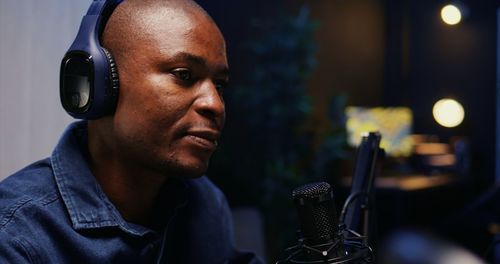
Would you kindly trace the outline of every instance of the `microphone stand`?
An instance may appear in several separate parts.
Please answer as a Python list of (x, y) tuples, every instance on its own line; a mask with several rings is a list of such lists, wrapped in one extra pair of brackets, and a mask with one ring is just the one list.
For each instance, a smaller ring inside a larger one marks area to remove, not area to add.
[(379, 132), (369, 132), (364, 135), (358, 150), (352, 183), (351, 192), (344, 205), (340, 215), (340, 221), (346, 225), (347, 230), (357, 231), (359, 228), (359, 220), (362, 219), (362, 225), (363, 243), (372, 247), (375, 245), (376, 225), (376, 217), (374, 217), (376, 210), (374, 201), (373, 187), (374, 179), (378, 171), (378, 162), (383, 156), (383, 150), (379, 147), (381, 136)]
[[(379, 148), (381, 136), (378, 132), (370, 132), (363, 136), (362, 141), (358, 149), (352, 185), (351, 192), (343, 207), (340, 218), (340, 224), (336, 218), (336, 214), (333, 205), (333, 195), (330, 184), (323, 182), (307, 184), (297, 188), (291, 193), (297, 208), (301, 225), (301, 231), (296, 245), (285, 250), (289, 256), (275, 264), (357, 264), (373, 263), (375, 258), (372, 248), (374, 243), (374, 236), (376, 227), (374, 214), (375, 208), (373, 197), (372, 188), (379, 158), (383, 150)], [(362, 235), (358, 233), (360, 220), (362, 220)]]

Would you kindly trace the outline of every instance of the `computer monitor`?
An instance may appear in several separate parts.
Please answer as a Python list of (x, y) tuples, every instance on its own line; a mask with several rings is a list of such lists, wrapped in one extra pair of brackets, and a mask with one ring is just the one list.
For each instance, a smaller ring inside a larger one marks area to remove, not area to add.
[(349, 146), (356, 147), (360, 144), (362, 133), (374, 131), (378, 131), (382, 136), (380, 147), (384, 149), (386, 154), (391, 157), (407, 157), (411, 155), (413, 146), (412, 135), (412, 110), (406, 107), (363, 107), (351, 106), (346, 108), (345, 112), (346, 116), (346, 126)]

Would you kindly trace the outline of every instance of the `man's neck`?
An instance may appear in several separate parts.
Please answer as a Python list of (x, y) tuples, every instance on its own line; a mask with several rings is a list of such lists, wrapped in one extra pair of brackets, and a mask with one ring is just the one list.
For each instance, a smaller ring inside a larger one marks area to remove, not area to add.
[(147, 226), (152, 223), (153, 208), (163, 185), (166, 181), (166, 177), (151, 171), (144, 170), (133, 163), (123, 160), (123, 156), (118, 153), (106, 142), (101, 141), (105, 137), (94, 129), (89, 122), (88, 144), (89, 150), (89, 159), (90, 167), (93, 173), (105, 194), (115, 206), (126, 221)]
[(102, 189), (121, 214), (126, 221), (147, 226), (151, 223), (151, 218), (154, 205), (162, 187), (164, 180), (152, 180), (150, 176), (144, 173), (123, 168), (119, 166), (113, 166), (108, 163), (104, 166), (95, 164), (92, 168), (94, 174)]

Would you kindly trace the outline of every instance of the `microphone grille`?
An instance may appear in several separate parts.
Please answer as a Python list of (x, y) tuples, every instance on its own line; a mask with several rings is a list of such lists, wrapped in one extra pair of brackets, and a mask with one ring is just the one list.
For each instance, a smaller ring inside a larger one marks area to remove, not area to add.
[(315, 198), (319, 196), (329, 192), (331, 189), (331, 185), (325, 182), (315, 182), (317, 183), (312, 183), (306, 184), (296, 188), (292, 191), (292, 197), (295, 198)]
[(295, 203), (302, 233), (303, 236), (307, 245), (312, 245), (326, 242), (335, 238), (338, 228), (338, 223), (333, 198), (333, 193), (330, 184), (323, 182), (314, 182), (295, 188), (292, 192), (292, 197)]

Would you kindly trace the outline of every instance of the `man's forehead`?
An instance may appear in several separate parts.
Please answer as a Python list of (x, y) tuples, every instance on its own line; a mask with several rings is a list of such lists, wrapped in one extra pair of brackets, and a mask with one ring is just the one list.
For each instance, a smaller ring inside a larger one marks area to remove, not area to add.
[(198, 50), (195, 54), (204, 57), (206, 52), (216, 53), (225, 57), (225, 45), (223, 37), (218, 28), (213, 21), (202, 9), (187, 5), (173, 5), (155, 4), (159, 1), (154, 1), (154, 4), (150, 4), (150, 0), (132, 1), (128, 0), (120, 4), (112, 15), (106, 27), (104, 36), (105, 44), (109, 46), (114, 54), (127, 56), (132, 50), (136, 51), (155, 50), (159, 56), (166, 57), (178, 51), (188, 51), (192, 52), (201, 46), (206, 47)]
[(133, 23), (136, 23), (140, 25), (153, 25), (157, 24), (157, 20), (170, 21), (172, 24), (177, 23), (182, 23), (188, 20), (208, 20), (213, 22), (210, 16), (198, 5), (192, 1), (188, 0), (176, 0), (172, 1), (164, 0), (128, 0), (119, 5), (117, 9), (123, 9), (123, 13), (127, 14), (127, 20)]
[(151, 7), (142, 7), (138, 10), (133, 10), (129, 17), (128, 23), (122, 26), (146, 32), (156, 30), (160, 28), (173, 28), (179, 25), (186, 25), (192, 23), (197, 20), (192, 12), (186, 12), (186, 10), (166, 6), (162, 6), (157, 8)]
[(134, 38), (139, 38), (142, 36), (147, 38), (155, 37), (160, 34), (167, 34), (171, 37), (175, 37), (179, 35), (187, 36), (191, 34), (198, 28), (203, 28), (203, 30), (212, 30), (215, 28), (218, 32), (218, 29), (214, 22), (204, 13), (199, 10), (189, 7), (164, 6), (160, 5), (161, 6), (140, 6), (138, 10), (133, 11), (128, 19), (120, 26), (130, 31), (130, 36)]

